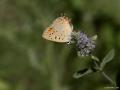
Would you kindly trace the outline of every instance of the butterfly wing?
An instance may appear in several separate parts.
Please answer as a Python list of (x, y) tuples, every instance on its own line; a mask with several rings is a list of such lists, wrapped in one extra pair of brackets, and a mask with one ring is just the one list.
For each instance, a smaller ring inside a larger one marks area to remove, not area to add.
[(44, 31), (42, 37), (48, 40), (58, 42), (69, 42), (71, 38), (72, 28), (69, 21), (68, 17), (62, 16), (64, 17), (58, 17), (55, 21), (54, 19), (53, 24)]

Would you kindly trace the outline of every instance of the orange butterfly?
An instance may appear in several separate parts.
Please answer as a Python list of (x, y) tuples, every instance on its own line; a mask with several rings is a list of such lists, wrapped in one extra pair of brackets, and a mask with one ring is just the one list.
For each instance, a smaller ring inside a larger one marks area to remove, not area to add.
[(56, 42), (70, 42), (71, 38), (72, 30), (73, 32), (73, 27), (70, 23), (70, 19), (69, 18), (65, 16), (60, 16), (62, 17), (59, 17), (53, 21), (53, 22), (43, 33), (42, 37), (45, 39)]

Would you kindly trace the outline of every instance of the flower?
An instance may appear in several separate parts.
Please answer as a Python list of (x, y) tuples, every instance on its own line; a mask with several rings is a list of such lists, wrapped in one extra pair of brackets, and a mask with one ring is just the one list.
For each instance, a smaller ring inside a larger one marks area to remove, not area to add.
[(76, 41), (76, 45), (78, 49), (78, 54), (80, 54), (82, 56), (86, 56), (90, 55), (93, 50), (94, 50), (95, 46), (95, 41), (90, 38), (88, 38), (86, 34), (82, 32), (78, 32), (76, 37), (77, 43)]

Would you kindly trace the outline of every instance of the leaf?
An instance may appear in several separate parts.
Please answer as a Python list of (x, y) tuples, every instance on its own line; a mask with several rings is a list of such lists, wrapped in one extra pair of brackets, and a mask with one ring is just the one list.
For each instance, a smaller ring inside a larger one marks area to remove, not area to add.
[(90, 38), (94, 41), (97, 40), (97, 35), (95, 35)]
[(95, 72), (96, 72), (100, 71), (99, 62), (95, 60), (94, 59), (91, 63), (91, 67), (90, 65), (92, 71)]
[(103, 69), (107, 63), (111, 61), (113, 58), (115, 54), (115, 50), (113, 49), (111, 50), (110, 50), (108, 54), (104, 57), (100, 65), (100, 69), (103, 70)]
[(78, 51), (77, 54), (79, 56), (81, 56), (80, 51)]
[(86, 75), (92, 72), (94, 72), (90, 69), (82, 69), (84, 70), (80, 70), (74, 73), (73, 76), (73, 77), (77, 79)]
[(95, 56), (92, 55), (91, 58), (94, 60), (99, 61), (99, 58)]

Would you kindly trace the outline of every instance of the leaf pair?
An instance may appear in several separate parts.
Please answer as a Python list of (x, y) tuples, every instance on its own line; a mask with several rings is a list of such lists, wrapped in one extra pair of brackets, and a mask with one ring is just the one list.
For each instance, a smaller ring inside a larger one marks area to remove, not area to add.
[(104, 57), (100, 65), (100, 69), (103, 70), (106, 64), (112, 60), (115, 55), (115, 50), (113, 49), (111, 50), (110, 50), (108, 54)]
[[(80, 70), (74, 73), (73, 77), (76, 78), (76, 79), (86, 75), (93, 72), (97, 71), (103, 71), (104, 68), (106, 64), (112, 60), (115, 54), (115, 50), (113, 49), (109, 51), (107, 55), (103, 58), (101, 64), (99, 58), (97, 58), (97, 57), (92, 55), (91, 58), (95, 61), (92, 61), (96, 64), (90, 67), (91, 68), (85, 68), (87, 69)], [(97, 66), (97, 70), (96, 68)], [(99, 63), (99, 64), (98, 65), (98, 63)], [(95, 68), (95, 71), (94, 70)]]

